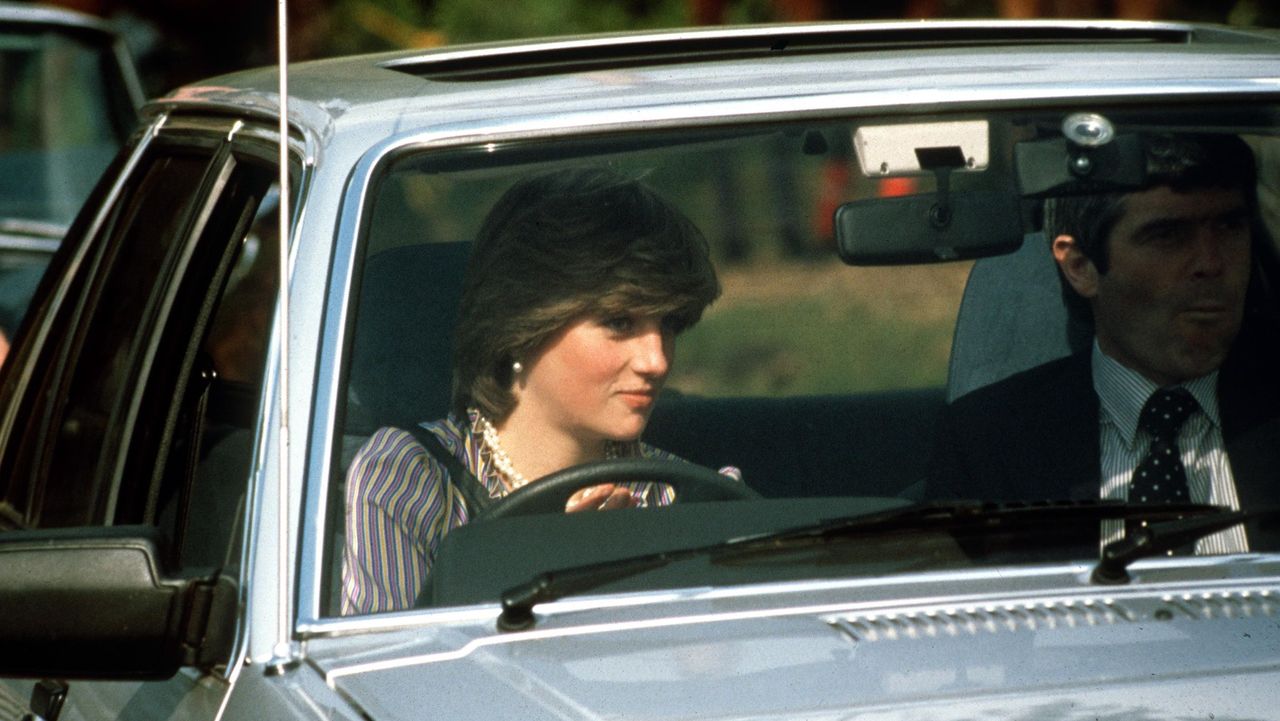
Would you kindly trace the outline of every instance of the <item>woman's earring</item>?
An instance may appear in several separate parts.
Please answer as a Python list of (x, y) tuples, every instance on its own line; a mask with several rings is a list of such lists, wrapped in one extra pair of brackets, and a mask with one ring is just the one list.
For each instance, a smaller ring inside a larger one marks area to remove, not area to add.
[(521, 362), (515, 360), (512, 364), (512, 370), (513, 374), (518, 375), (522, 373), (524, 369), (524, 367)]

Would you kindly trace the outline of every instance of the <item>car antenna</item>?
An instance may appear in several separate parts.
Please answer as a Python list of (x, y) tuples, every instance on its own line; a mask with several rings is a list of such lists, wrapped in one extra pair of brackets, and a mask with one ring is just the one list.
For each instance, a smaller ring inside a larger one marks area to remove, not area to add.
[(277, 0), (277, 48), (279, 111), (278, 250), (279, 287), (276, 332), (276, 343), (279, 361), (277, 385), (279, 426), (277, 499), (278, 559), (277, 586), (277, 634), (271, 660), (266, 664), (270, 674), (282, 673), (297, 665), (298, 661), (291, 644), (290, 621), (292, 614), (290, 591), (292, 587), (289, 559), (289, 510), (290, 504), (289, 469), (289, 384), (288, 361), (289, 295), (289, 218), (290, 212), (288, 161), (288, 45), (287, 0)]

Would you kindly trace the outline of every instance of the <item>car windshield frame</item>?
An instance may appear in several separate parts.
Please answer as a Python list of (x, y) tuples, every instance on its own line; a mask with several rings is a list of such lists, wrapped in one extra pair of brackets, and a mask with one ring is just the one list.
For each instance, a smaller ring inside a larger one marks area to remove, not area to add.
[[(345, 329), (358, 311), (354, 292), (370, 224), (376, 215), (374, 207), (378, 185), (391, 169), (413, 155), (442, 172), (469, 168), (468, 160), (483, 159), (497, 164), (499, 157), (517, 157), (524, 151), (537, 155), (541, 149), (579, 146), (585, 149), (568, 153), (590, 156), (588, 148), (633, 140), (642, 146), (662, 144), (651, 137), (660, 133), (674, 138), (686, 133), (710, 139), (753, 136), (776, 131), (780, 126), (849, 122), (899, 122), (973, 117), (989, 111), (1002, 118), (1025, 114), (1045, 120), (1088, 108), (1106, 113), (1135, 130), (1149, 131), (1148, 123), (1133, 123), (1133, 118), (1150, 117), (1150, 109), (1125, 98), (1106, 98), (1095, 101), (1059, 98), (1030, 100), (992, 110), (990, 102), (973, 102), (922, 115), (897, 109), (844, 108), (845, 114), (825, 113), (815, 119), (813, 113), (777, 112), (744, 118), (699, 117), (691, 110), (685, 120), (656, 129), (629, 123), (602, 131), (570, 125), (551, 131), (544, 129), (535, 134), (470, 133), (461, 138), (448, 133), (415, 132), (388, 139), (365, 153), (348, 187), (335, 248), (333, 282), (347, 289), (326, 313), (330, 319), (345, 319), (341, 324)], [(299, 611), (302, 628), (321, 628), (332, 622), (350, 623), (356, 619), (341, 619), (324, 611), (324, 596), (333, 589), (324, 578), (336, 564), (324, 529), (337, 521), (341, 498), (331, 492), (340, 477), (332, 470), (340, 466), (345, 386), (350, 380), (350, 335), (330, 325), (322, 346), (332, 350), (344, 370), (334, 387), (319, 390), (316, 412), (317, 428), (327, 428), (322, 445), (313, 449), (309, 477), (327, 479), (325, 498), (310, 497), (305, 517), (312, 519), (304, 529), (304, 547), (312, 554), (310, 562), (304, 561)], [(1223, 102), (1208, 111), (1183, 96), (1168, 99), (1164, 121), (1149, 123), (1153, 127), (1185, 129), (1205, 125), (1203, 117), (1214, 117), (1217, 129), (1278, 131), (1275, 125), (1261, 127), (1256, 119), (1275, 115), (1274, 103), (1265, 99), (1236, 103), (1244, 108), (1236, 118)], [(413, 610), (437, 614), (451, 611), (448, 607)], [(474, 137), (486, 137), (486, 143), (474, 142)]]

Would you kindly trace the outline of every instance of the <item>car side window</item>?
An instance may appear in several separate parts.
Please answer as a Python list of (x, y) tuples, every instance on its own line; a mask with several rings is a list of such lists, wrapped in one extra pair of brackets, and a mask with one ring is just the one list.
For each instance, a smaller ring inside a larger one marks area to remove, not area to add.
[[(258, 168), (228, 201), (243, 212), (227, 241), (217, 282), (198, 300), (210, 313), (193, 326), (203, 331), (187, 340), (175, 339), (174, 349), (185, 347), (195, 364), (185, 368), (184, 393), (171, 397), (159, 396), (154, 419), (159, 422), (161, 410), (169, 415), (162, 428), (171, 429), (172, 445), (161, 454), (159, 464), (148, 446), (136, 446), (130, 454), (139, 478), (152, 468), (152, 487), (160, 490), (144, 520), (172, 530), (176, 543), (173, 550), (182, 567), (225, 567), (234, 561), (233, 531), (243, 509), (246, 480), (250, 473), (270, 332), (278, 285), (277, 212), (272, 191), (262, 200), (257, 192), (267, 176)], [(167, 383), (153, 386), (160, 395)], [(243, 221), (252, 218), (246, 234)]]
[(159, 148), (139, 164), (126, 202), (112, 209), (74, 285), (77, 297), (56, 312), (42, 369), (27, 394), (41, 390), (16, 454), (4, 466), (30, 480), (24, 526), (41, 527), (107, 524), (156, 524), (173, 540), (171, 561), (214, 566), (223, 558), (250, 464), (253, 431), (266, 348), (267, 318), (274, 307), (275, 268), (255, 228), (276, 174), (271, 161), (223, 148)]

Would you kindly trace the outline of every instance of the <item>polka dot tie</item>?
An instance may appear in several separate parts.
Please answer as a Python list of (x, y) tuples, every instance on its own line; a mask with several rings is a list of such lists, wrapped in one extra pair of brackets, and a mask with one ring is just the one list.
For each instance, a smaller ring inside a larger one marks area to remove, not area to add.
[(1152, 438), (1150, 448), (1135, 470), (1131, 483), (1128, 501), (1139, 503), (1185, 503), (1190, 501), (1186, 472), (1177, 443), (1178, 433), (1187, 418), (1199, 408), (1196, 400), (1185, 388), (1174, 386), (1159, 389), (1151, 395), (1141, 412), (1138, 426)]

